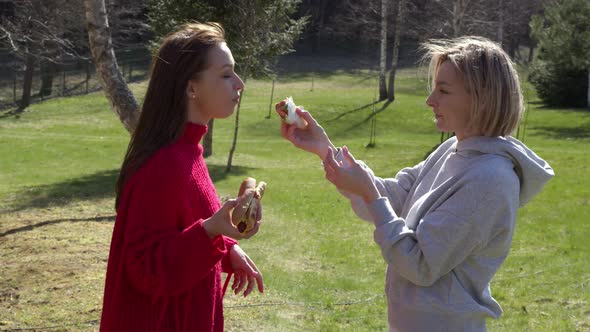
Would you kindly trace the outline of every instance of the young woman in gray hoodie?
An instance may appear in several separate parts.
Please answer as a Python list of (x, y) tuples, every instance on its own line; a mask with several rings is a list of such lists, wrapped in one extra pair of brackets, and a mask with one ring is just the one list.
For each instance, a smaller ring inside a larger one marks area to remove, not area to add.
[[(509, 57), (497, 44), (480, 37), (463, 37), (458, 39), (432, 41), (423, 45), (430, 62), (431, 93), (425, 102), (432, 108), (437, 128), (444, 132), (453, 132), (455, 136), (447, 140), (419, 164), (400, 170), (394, 178), (379, 178), (362, 162), (355, 159), (346, 147), (336, 149), (323, 129), (308, 112), (297, 108), (297, 112), (308, 124), (303, 128), (282, 123), (282, 135), (297, 147), (316, 154), (323, 160), (326, 176), (350, 202), (357, 215), (375, 225), (374, 237), (388, 266), (385, 287), (388, 303), (388, 318), (390, 331), (412, 332), (461, 331), (486, 331), (486, 317), (500, 317), (502, 309), (490, 292), (490, 281), (508, 255), (514, 231), (518, 208), (530, 201), (554, 174), (550, 166), (520, 141), (510, 136), (517, 128), (524, 109), (518, 75)], [(285, 115), (282, 101), (277, 106), (277, 113)]]

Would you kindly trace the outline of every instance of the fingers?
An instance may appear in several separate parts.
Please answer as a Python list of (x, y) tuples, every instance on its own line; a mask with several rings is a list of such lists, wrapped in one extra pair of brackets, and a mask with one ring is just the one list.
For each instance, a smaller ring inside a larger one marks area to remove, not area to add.
[[(275, 110), (278, 115), (283, 119), (289, 114), (283, 108), (286, 103), (286, 100), (283, 100), (281, 101), (275, 105)], [(286, 131), (288, 127), (288, 125), (283, 121), (280, 122), (282, 123), (281, 128), (282, 136), (286, 138)]]
[(327, 171), (329, 170), (333, 172), (335, 172), (342, 166), (334, 157), (334, 151), (329, 146), (328, 151), (328, 152), (324, 160), (324, 167)]
[(244, 297), (248, 296), (254, 288), (255, 284), (257, 285), (260, 293), (264, 293), (263, 279), (261, 274), (256, 266), (252, 260), (246, 255), (246, 260), (248, 264), (248, 269), (246, 272), (248, 275), (248, 286), (244, 292)]
[(237, 199), (235, 204), (234, 205), (234, 210), (232, 214), (232, 220), (236, 222), (245, 214), (252, 199), (254, 194), (254, 191), (249, 189), (241, 196)]
[(240, 270), (234, 272), (234, 279), (232, 285), (232, 289), (234, 292), (234, 294), (237, 294), (242, 290), (246, 283), (245, 284), (246, 277), (244, 272)]
[(221, 209), (222, 210), (229, 212), (229, 211), (237, 206), (238, 202), (238, 200), (236, 199), (228, 199), (223, 205)]
[(280, 116), (281, 112), (280, 114), (281, 111), (284, 115), (285, 114), (287, 113), (282, 109), (286, 103), (286, 99), (281, 101), (276, 104), (275, 105), (275, 109)]
[(325, 175), (326, 179), (334, 184), (336, 184), (336, 180), (338, 172), (340, 166), (334, 158), (333, 150), (330, 147), (326, 156), (323, 163), (324, 165)]
[(258, 221), (257, 221), (251, 230), (250, 230), (244, 234), (240, 234), (242, 239), (248, 239), (255, 235), (259, 230), (260, 226), (260, 222)]
[(251, 292), (253, 289), (255, 284), (255, 280), (253, 276), (249, 275), (248, 278), (248, 284), (246, 289), (243, 294), (244, 297), (248, 296)]
[(297, 107), (296, 109), (296, 113), (300, 116), (309, 124), (313, 124), (314, 126), (318, 126), (318, 123), (309, 112), (304, 110), (301, 108)]
[(352, 165), (357, 162), (356, 161), (355, 159), (349, 151), (347, 146), (343, 146), (342, 151), (343, 149), (343, 154), (346, 161), (351, 165)]
[(251, 259), (246, 255), (244, 255), (244, 260), (242, 269), (236, 270), (234, 273), (234, 279), (232, 285), (232, 289), (236, 295), (240, 293), (243, 289), (243, 296), (246, 297), (251, 293), (256, 285), (260, 293), (264, 293), (264, 289), (263, 280), (262, 276), (258, 269)]
[(254, 271), (255, 271), (254, 277), (256, 281), (257, 286), (260, 293), (264, 293), (264, 290), (263, 279), (262, 275), (253, 261), (248, 257), (247, 258), (249, 262), (252, 266)]

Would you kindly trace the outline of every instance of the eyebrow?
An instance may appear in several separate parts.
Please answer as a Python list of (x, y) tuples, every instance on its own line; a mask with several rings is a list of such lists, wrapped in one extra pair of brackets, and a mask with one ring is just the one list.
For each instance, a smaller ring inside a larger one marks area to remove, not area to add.
[(435, 84), (438, 85), (442, 85), (451, 86), (451, 84), (445, 81), (437, 81), (439, 80), (435, 81)]

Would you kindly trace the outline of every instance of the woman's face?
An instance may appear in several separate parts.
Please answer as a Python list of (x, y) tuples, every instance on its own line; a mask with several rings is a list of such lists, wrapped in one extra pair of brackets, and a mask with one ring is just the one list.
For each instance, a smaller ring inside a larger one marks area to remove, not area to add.
[(436, 75), (434, 87), (432, 92), (426, 100), (426, 104), (431, 107), (434, 113), (436, 126), (440, 131), (449, 132), (454, 132), (458, 139), (460, 140), (473, 135), (473, 133), (468, 132), (468, 126), (471, 116), (471, 98), (465, 88), (463, 80), (460, 74), (455, 68), (451, 62), (447, 60), (442, 63)]
[(206, 124), (211, 118), (226, 118), (232, 115), (236, 106), (239, 102), (240, 94), (244, 87), (244, 84), (240, 77), (234, 72), (235, 61), (230, 50), (225, 43), (219, 43), (209, 50), (208, 57), (208, 67), (200, 73), (198, 78), (189, 81), (187, 89), (188, 107), (188, 120), (195, 123)]

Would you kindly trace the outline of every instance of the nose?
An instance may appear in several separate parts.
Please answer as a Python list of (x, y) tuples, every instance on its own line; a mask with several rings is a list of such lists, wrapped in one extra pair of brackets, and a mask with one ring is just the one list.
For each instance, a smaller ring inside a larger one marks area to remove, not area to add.
[(244, 83), (240, 76), (236, 74), (237, 81), (235, 85), (235, 89), (241, 91), (244, 89)]
[(434, 108), (435, 106), (435, 100), (433, 94), (434, 96), (434, 91), (427, 97), (426, 101), (425, 101), (428, 106)]

